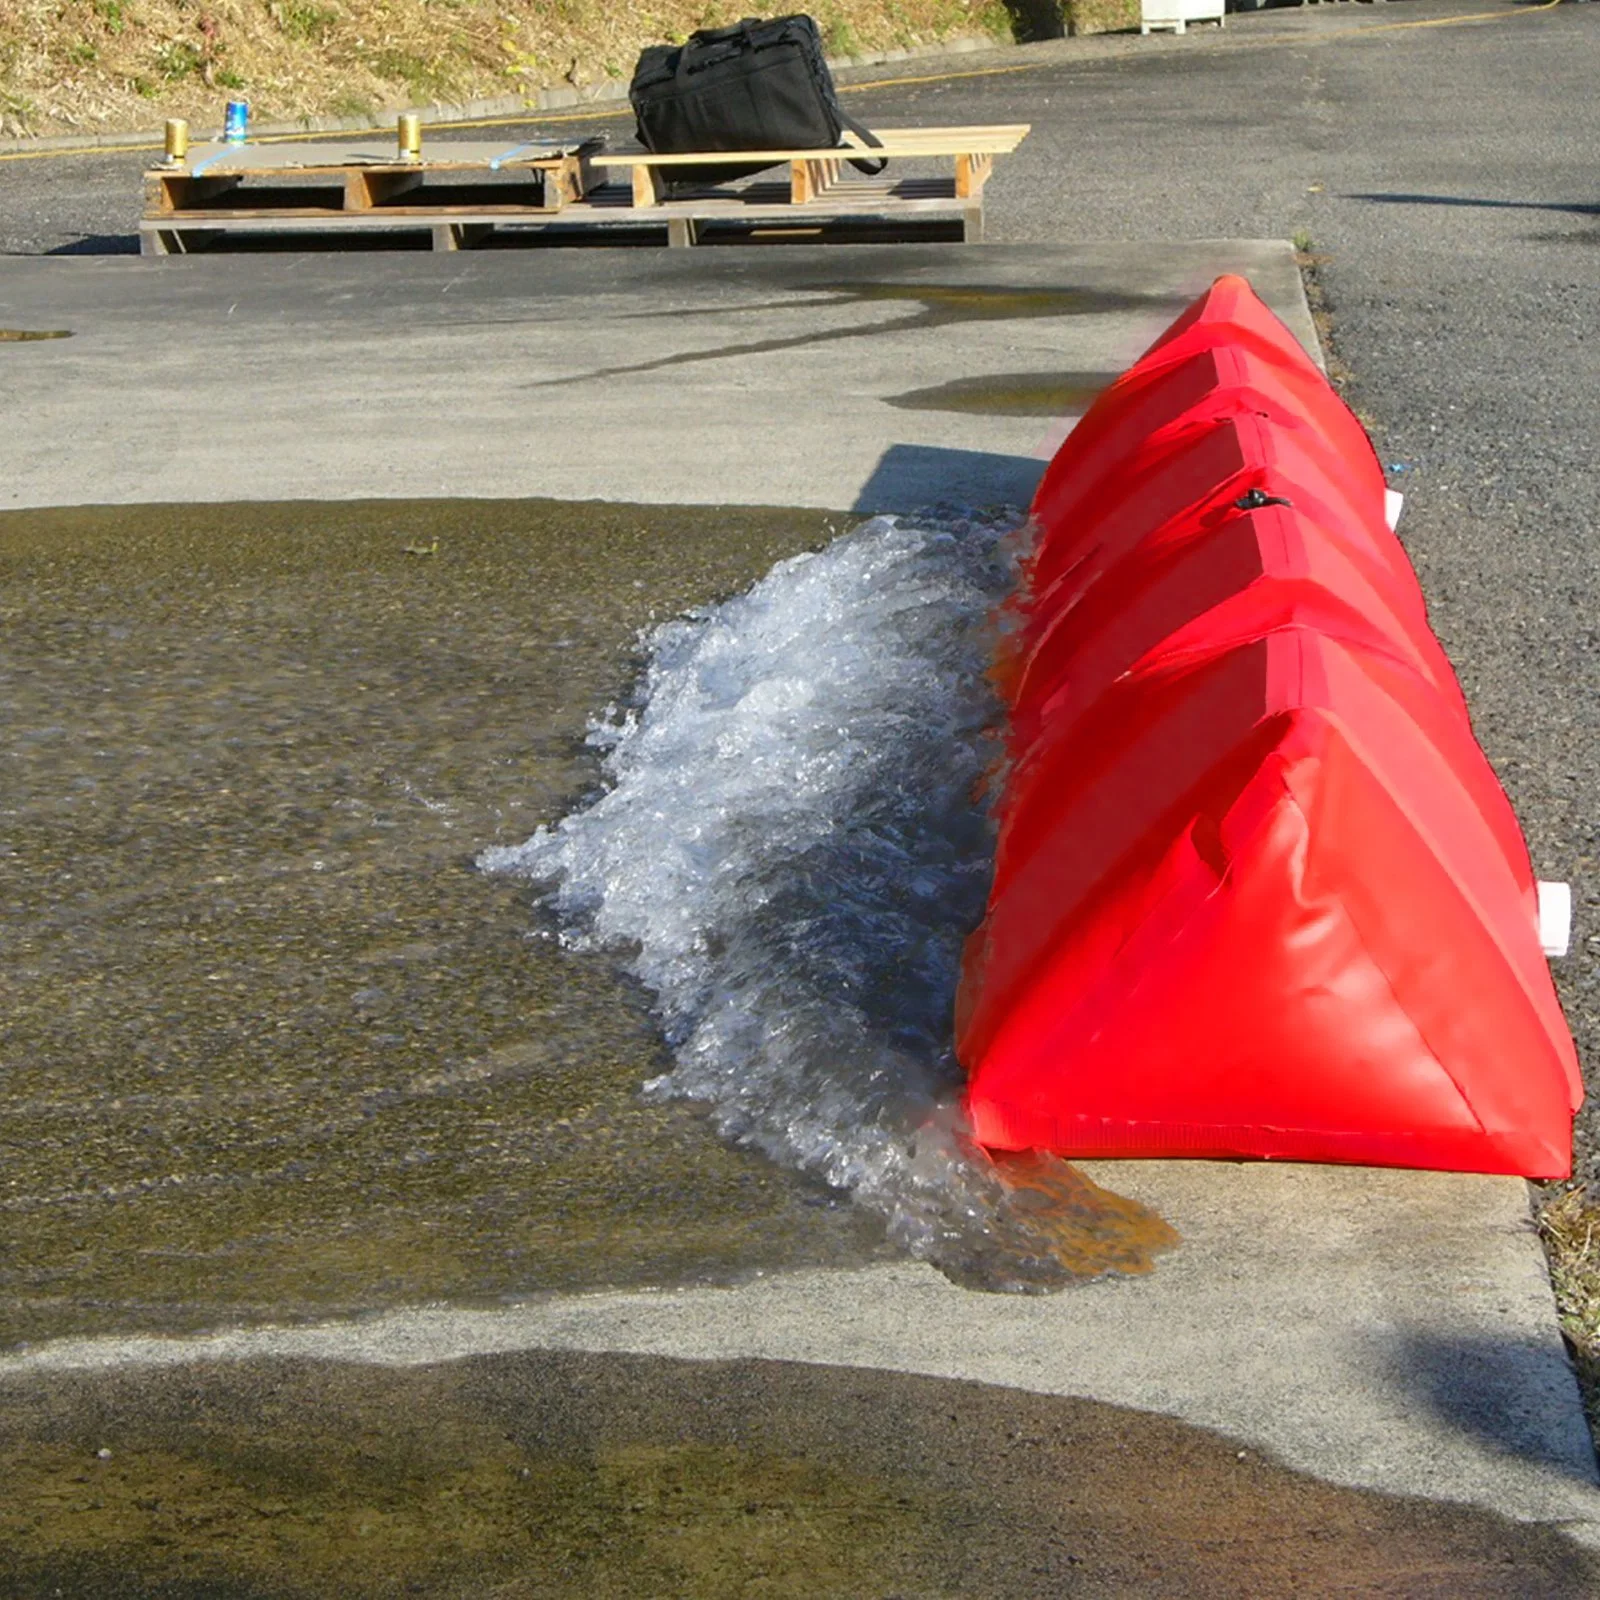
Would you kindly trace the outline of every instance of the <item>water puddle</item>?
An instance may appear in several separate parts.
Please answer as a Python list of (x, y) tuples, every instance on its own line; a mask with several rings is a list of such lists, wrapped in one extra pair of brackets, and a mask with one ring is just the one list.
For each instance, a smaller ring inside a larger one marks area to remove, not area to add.
[(1073, 414), (1081, 414), (1118, 374), (1110, 371), (1000, 374), (965, 378), (888, 397), (888, 403), (901, 409), (946, 411), (967, 414), (1040, 417), (1054, 419)]
[(605, 754), (606, 792), (522, 845), (485, 852), (483, 867), (551, 884), (549, 900), (571, 949), (620, 951), (656, 1001), (674, 1064), (647, 1087), (653, 1099), (703, 1104), (725, 1137), (820, 1179), (883, 1219), (891, 1240), (967, 1285), (998, 1290), (1047, 1290), (1101, 1271), (1143, 1272), (1176, 1235), (1142, 1206), (1107, 1194), (1055, 1159), (1034, 1156), (996, 1165), (968, 1141), (949, 1031), (962, 941), (983, 913), (993, 848), (989, 822), (974, 798), (994, 757), (998, 707), (986, 676), (991, 609), (1014, 582), (1016, 517), (951, 510), (911, 519), (875, 518), (820, 552), (782, 562), (744, 595), (655, 629), (637, 698), (597, 723), (589, 737)]
[(6, 328), (0, 328), (0, 343), (15, 343), (65, 339), (73, 336), (71, 330), (33, 330)]

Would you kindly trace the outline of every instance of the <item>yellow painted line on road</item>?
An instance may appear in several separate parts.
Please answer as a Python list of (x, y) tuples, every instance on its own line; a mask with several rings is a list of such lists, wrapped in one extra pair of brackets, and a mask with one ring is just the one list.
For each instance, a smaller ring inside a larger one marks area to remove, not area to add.
[[(1275, 47), (1313, 44), (1331, 38), (1350, 38), (1378, 33), (1458, 26), (1515, 18), (1552, 10), (1564, 0), (1540, 0), (1535, 4), (1449, 17), (1384, 23), (1363, 23), (1330, 29), (1325, 34), (1282, 36), (1245, 41), (1251, 47)], [(544, 126), (632, 117), (631, 106), (541, 114), (531, 108), (526, 112), (488, 118), (424, 123), (425, 130), (466, 130), (513, 126)], [(1058, 60), (873, 80), (837, 86), (841, 94), (855, 94), (878, 90), (1043, 71), (1064, 64)], [(72, 148), (0, 153), (0, 163), (134, 153), (165, 148), (161, 139)], [(346, 138), (357, 139), (382, 129), (382, 125), (371, 129), (331, 131), (303, 131), (264, 135), (249, 141), (255, 145)]]
[(1539, 0), (1538, 4), (1525, 5), (1488, 12), (1461, 16), (1387, 23), (1362, 24), (1355, 27), (1335, 30), (1340, 33), (1359, 33), (1363, 34), (1464, 25), (1528, 15), (1549, 10), (1562, 3), (1562, 0)]

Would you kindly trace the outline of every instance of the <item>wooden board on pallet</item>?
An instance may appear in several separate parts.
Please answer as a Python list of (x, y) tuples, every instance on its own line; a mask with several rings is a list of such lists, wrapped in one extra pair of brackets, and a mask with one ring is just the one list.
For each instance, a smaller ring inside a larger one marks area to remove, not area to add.
[[(643, 208), (662, 203), (671, 195), (674, 170), (683, 167), (748, 166), (757, 161), (790, 167), (790, 201), (797, 205), (809, 204), (843, 183), (853, 185), (855, 174), (849, 165), (850, 155), (832, 148), (657, 154), (642, 151), (605, 153), (594, 158), (596, 167), (627, 170), (635, 206)], [(954, 166), (952, 198), (977, 199), (992, 170), (994, 157), (1013, 152), (1030, 130), (1030, 124), (874, 130), (878, 146), (854, 145), (863, 158), (897, 161), (951, 159)]]
[(409, 196), (414, 204), (425, 191), (439, 203), (461, 204), (493, 194), (491, 203), (536, 211), (556, 211), (581, 198), (600, 181), (590, 158), (604, 146), (598, 139), (578, 142), (437, 141), (415, 160), (400, 158), (393, 144), (326, 145), (299, 141), (258, 145), (211, 144), (194, 147), (184, 162), (155, 168), (145, 174), (145, 219), (174, 223), (222, 212), (267, 215), (317, 209), (336, 215), (374, 211)]

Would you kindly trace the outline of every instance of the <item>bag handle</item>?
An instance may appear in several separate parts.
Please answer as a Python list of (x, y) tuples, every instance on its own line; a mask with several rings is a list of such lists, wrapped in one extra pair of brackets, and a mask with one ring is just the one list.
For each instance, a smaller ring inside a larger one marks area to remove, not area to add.
[(760, 26), (762, 19), (751, 17), (747, 17), (738, 22), (721, 28), (696, 30), (691, 36), (692, 42), (699, 44), (710, 44), (726, 42), (742, 38), (748, 40), (755, 29)]
[(701, 46), (742, 40), (747, 50), (754, 50), (753, 33), (760, 24), (760, 19), (747, 17), (736, 23), (722, 28), (695, 31), (684, 46), (679, 47), (674, 72), (674, 80), (681, 85), (688, 77), (691, 57), (688, 44)]

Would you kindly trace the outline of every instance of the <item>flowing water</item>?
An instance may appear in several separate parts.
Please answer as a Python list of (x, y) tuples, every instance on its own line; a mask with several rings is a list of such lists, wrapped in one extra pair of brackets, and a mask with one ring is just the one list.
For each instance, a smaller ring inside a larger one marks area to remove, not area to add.
[[(425, 1301), (467, 1304), (593, 1287), (737, 1280), (751, 1273), (879, 1260), (900, 1241), (969, 1280), (1037, 1285), (1065, 1272), (1145, 1265), (1165, 1226), (1053, 1162), (993, 1169), (962, 1146), (947, 1031), (957, 952), (982, 907), (989, 839), (969, 792), (989, 758), (982, 621), (1009, 573), (1001, 521), (876, 522), (835, 544), (828, 516), (778, 510), (432, 501), (68, 508), (0, 515), (0, 1346), (62, 1335), (321, 1318)], [(560, 894), (583, 937), (542, 937), (530, 887), (473, 866), (485, 846), (515, 846), (544, 825), (524, 870), (567, 873)], [(645, 669), (644, 697), (584, 743), (586, 725)], [(556, 825), (606, 782), (602, 803)]]
[(1163, 1223), (1048, 1157), (994, 1163), (972, 1146), (963, 1126), (950, 1028), (962, 941), (982, 916), (992, 854), (992, 833), (978, 795), (997, 756), (998, 705), (988, 681), (992, 611), (1015, 581), (1016, 517), (956, 511), (907, 518), (877, 517), (828, 547), (784, 561), (744, 595), (656, 628), (638, 698), (595, 724), (589, 738), (605, 752), (606, 791), (521, 846), (488, 850), (483, 867), (545, 882), (572, 948), (622, 950), (655, 998), (675, 1063), (648, 1091), (708, 1105), (722, 1133), (846, 1192), (885, 1220), (891, 1239), (963, 1282), (992, 1289), (1049, 1289), (1089, 1272), (1147, 1269), (1151, 1251), (1173, 1241)]
[(814, 1183), (721, 1140), (692, 1106), (645, 1104), (638, 1086), (668, 1064), (657, 1026), (618, 962), (527, 937), (528, 891), (474, 870), (473, 852), (562, 816), (597, 778), (585, 721), (632, 682), (641, 628), (749, 586), (778, 560), (828, 540), (825, 514), (488, 501), (92, 507), (0, 513), (0, 1345), (61, 1335), (329, 1317), (426, 1300), (465, 1304), (598, 1286), (724, 1281), (767, 1269), (861, 1263), (885, 1252), (881, 1229)]

